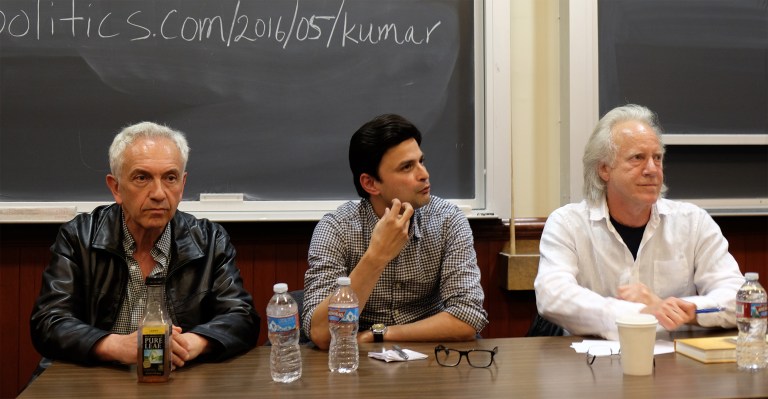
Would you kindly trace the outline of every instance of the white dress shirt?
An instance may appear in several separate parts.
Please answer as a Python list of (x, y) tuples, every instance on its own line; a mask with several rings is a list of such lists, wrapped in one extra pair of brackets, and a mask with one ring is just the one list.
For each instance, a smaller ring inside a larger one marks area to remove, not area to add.
[(736, 292), (745, 281), (734, 258), (728, 251), (728, 244), (719, 227), (704, 210), (692, 204), (663, 199), (659, 199), (654, 205), (635, 260), (610, 221), (606, 200), (595, 206), (589, 206), (586, 201), (561, 207), (552, 213), (545, 224), (540, 245), (541, 256), (535, 286), (537, 305), (540, 314), (575, 335), (595, 335), (614, 340), (619, 339), (615, 320), (619, 315), (639, 313), (646, 305), (617, 299), (617, 287), (622, 284), (641, 282), (662, 299), (673, 296), (696, 304), (698, 309), (722, 306), (727, 311), (697, 315), (697, 322), (702, 326), (735, 327), (734, 311)]

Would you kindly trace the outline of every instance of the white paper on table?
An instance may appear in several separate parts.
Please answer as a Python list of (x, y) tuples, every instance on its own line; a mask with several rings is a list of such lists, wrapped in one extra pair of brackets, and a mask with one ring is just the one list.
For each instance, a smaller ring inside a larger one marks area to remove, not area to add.
[(408, 356), (408, 360), (404, 359), (394, 350), (389, 350), (382, 352), (368, 352), (368, 356), (376, 359), (383, 360), (387, 362), (398, 361), (405, 361), (426, 359), (428, 356), (424, 354), (407, 349), (402, 349)]
[[(619, 341), (597, 340), (584, 340), (581, 342), (574, 342), (570, 345), (578, 353), (585, 353), (592, 347), (609, 347), (612, 353), (618, 353), (620, 348)], [(675, 351), (673, 342), (665, 340), (656, 340), (654, 347), (654, 355), (669, 353), (673, 353)]]

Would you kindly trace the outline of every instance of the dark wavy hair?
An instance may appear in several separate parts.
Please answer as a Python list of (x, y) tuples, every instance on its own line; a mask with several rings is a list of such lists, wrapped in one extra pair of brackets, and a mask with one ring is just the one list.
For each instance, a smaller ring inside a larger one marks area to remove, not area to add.
[(369, 198), (369, 194), (363, 188), (360, 183), (360, 177), (364, 172), (379, 181), (379, 166), (384, 154), (390, 149), (411, 138), (415, 139), (420, 146), (422, 137), (419, 130), (410, 122), (401, 116), (394, 114), (383, 114), (366, 123), (355, 132), (350, 141), (349, 152), (349, 163), (353, 176), (355, 187), (359, 195), (364, 198)]

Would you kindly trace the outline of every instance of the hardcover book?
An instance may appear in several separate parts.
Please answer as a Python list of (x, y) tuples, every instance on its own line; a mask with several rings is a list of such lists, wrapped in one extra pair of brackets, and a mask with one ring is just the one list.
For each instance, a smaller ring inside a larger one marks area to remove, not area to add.
[(735, 362), (736, 336), (726, 336), (724, 337), (708, 337), (679, 339), (675, 340), (675, 351), (686, 356), (704, 363), (718, 363)]

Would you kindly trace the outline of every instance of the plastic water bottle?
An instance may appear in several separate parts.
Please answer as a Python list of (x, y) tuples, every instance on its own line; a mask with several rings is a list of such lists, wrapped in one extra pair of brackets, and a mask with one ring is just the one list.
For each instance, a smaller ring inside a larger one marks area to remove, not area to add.
[(270, 363), (272, 379), (277, 382), (288, 383), (300, 379), (302, 372), (302, 362), (299, 344), (300, 333), (299, 324), (298, 306), (294, 299), (287, 293), (287, 283), (278, 283), (273, 286), (274, 295), (270, 300), (267, 307), (268, 334), (271, 345)]
[(766, 323), (768, 315), (768, 297), (765, 290), (758, 281), (758, 273), (745, 273), (746, 281), (738, 291), (736, 301), (736, 316), (739, 332), (736, 349), (736, 358), (738, 369), (756, 371), (766, 367)]
[(350, 277), (339, 277), (337, 281), (338, 287), (330, 300), (328, 313), (331, 338), (329, 350), (329, 367), (332, 372), (351, 373), (358, 369), (359, 363), (359, 357), (357, 340), (359, 309), (358, 298), (350, 286), (351, 282)]

